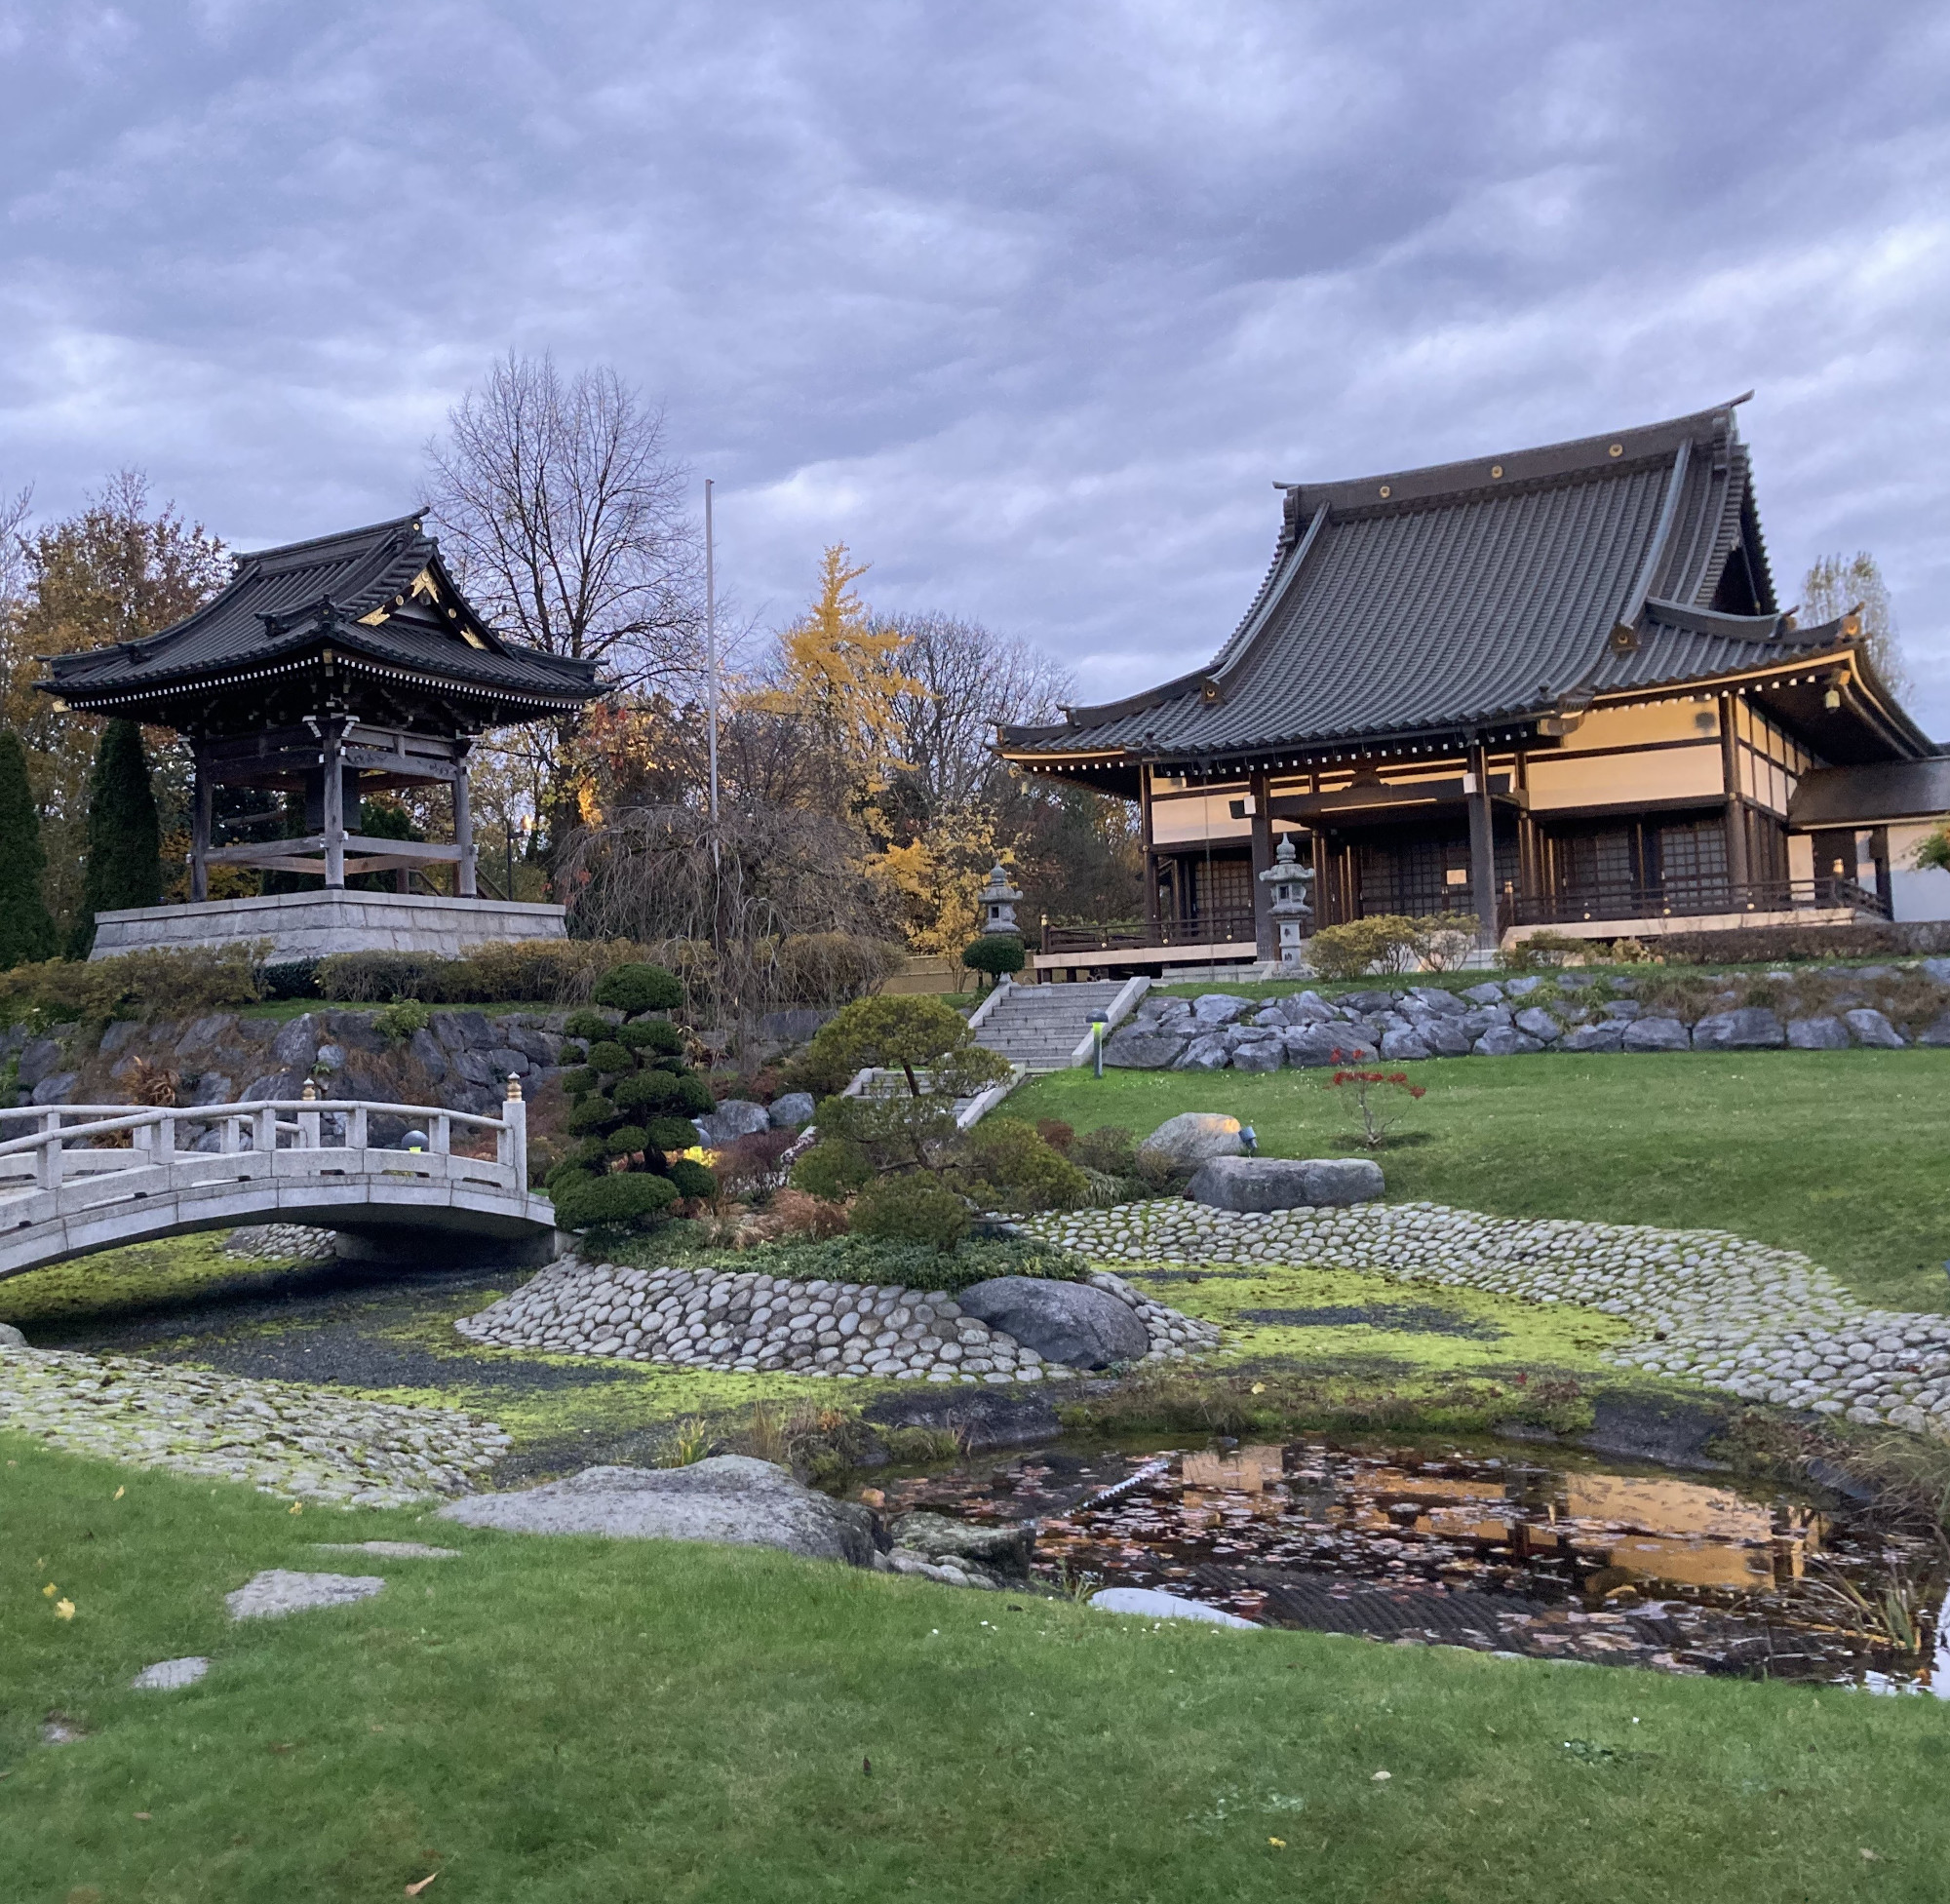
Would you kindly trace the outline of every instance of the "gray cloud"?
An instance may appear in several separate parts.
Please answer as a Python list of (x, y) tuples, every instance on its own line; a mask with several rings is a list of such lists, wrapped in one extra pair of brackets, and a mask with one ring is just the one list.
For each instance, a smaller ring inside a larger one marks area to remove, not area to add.
[(199, 7), (0, 7), (0, 486), (30, 478), (51, 512), (125, 462), (239, 544), (303, 535), (411, 504), (425, 440), (487, 360), (509, 346), (611, 362), (668, 405), (674, 443), (720, 486), (722, 557), (746, 607), (781, 619), (805, 592), (820, 545), (840, 537), (876, 563), (869, 593), (881, 606), (943, 605), (1041, 641), (1100, 695), (1183, 670), (1224, 639), (1270, 553), (1277, 480), (1347, 476), (1618, 427), (1759, 388), (1744, 415), (1782, 587), (1818, 552), (1873, 548), (1892, 582), (1930, 725), (1950, 733), (1950, 600), (1941, 321), (1950, 282), (1944, 18), (1930, 7), (1473, 5), (1377, 12), (1281, 4), (856, 5), (352, 5), (325, 11), (213, 0)]

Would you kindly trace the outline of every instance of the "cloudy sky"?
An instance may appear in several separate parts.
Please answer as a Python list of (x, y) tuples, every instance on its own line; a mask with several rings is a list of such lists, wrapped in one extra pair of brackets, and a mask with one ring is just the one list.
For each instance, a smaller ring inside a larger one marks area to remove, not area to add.
[(880, 607), (947, 607), (1047, 646), (1094, 699), (1195, 665), (1225, 638), (1264, 568), (1278, 518), (1272, 481), (1332, 479), (1610, 430), (1758, 390), (1742, 414), (1784, 597), (1814, 555), (1870, 548), (1892, 582), (1927, 727), (1950, 737), (1950, 409), (1943, 350), (1950, 300), (1950, 18), (1940, 6), (1416, 0), (1387, 10), (1274, 0), (719, 4), (0, 4), (0, 490), (32, 481), (41, 513), (61, 514), (123, 464), (240, 547), (310, 535), (414, 506), (426, 440), (497, 352), (552, 350), (565, 366), (606, 361), (666, 406), (674, 447), (719, 486), (721, 560), (744, 610), (776, 625), (805, 594), (821, 545), (841, 538), (875, 564), (866, 591)]

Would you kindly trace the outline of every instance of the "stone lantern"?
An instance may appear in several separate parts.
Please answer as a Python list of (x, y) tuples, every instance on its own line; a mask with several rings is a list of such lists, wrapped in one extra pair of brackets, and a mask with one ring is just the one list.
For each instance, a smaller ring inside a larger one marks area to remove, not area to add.
[(1299, 865), (1292, 834), (1280, 836), (1273, 865), (1257, 874), (1259, 880), (1271, 886), (1273, 895), (1269, 911), (1277, 925), (1280, 963), (1297, 966), (1303, 959), (1303, 921), (1311, 917), (1312, 909), (1306, 895), (1313, 876), (1312, 869)]
[(1024, 896), (1023, 892), (1009, 885), (1004, 868), (998, 863), (992, 868), (988, 883), (977, 897), (985, 910), (984, 935), (1006, 935), (1021, 936), (1015, 913), (1015, 906)]

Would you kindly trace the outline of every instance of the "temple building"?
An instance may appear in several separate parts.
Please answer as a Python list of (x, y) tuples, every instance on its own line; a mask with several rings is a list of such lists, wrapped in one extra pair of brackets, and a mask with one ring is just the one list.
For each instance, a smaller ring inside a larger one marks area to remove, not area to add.
[[(481, 895), (468, 787), (468, 754), (483, 731), (572, 714), (600, 692), (594, 662), (563, 658), (506, 641), (468, 604), (417, 516), (240, 557), (232, 582), (189, 618), (134, 641), (53, 658), (45, 688), (68, 712), (124, 718), (173, 730), (189, 740), (195, 765), (189, 903), (98, 914), (95, 956), (153, 946), (220, 945), (266, 939), (280, 959), (372, 948), (455, 953), (482, 942), (564, 934), (564, 909)], [(450, 789), (454, 831), (450, 843), (365, 835), (357, 828), (366, 796), (432, 784)], [(213, 836), (217, 788), (242, 787), (302, 797), (303, 831), (295, 837), (227, 843)], [(210, 869), (225, 865), (317, 878), (318, 888), (221, 901), (208, 900)], [(347, 890), (347, 875), (388, 870), (400, 875), (395, 893)], [(410, 891), (412, 873), (450, 866), (452, 894)]]
[(1950, 874), (1912, 871), (1913, 846), (1950, 806), (1950, 765), (1877, 676), (1856, 614), (1807, 627), (1777, 602), (1735, 405), (1578, 442), (1350, 481), (1287, 486), (1272, 564), (1243, 619), (1207, 667), (1113, 703), (1069, 710), (1061, 725), (1001, 728), (998, 751), (1025, 771), (1075, 781), (1139, 803), (1147, 862), (1147, 918), (1113, 927), (1047, 925), (1035, 963), (1044, 973), (1278, 956), (1267, 873), (1284, 836), (1313, 872), (1310, 929), (1372, 914), (1474, 913), (1488, 938), (1544, 928), (1605, 940), (1751, 924), (1950, 915)]

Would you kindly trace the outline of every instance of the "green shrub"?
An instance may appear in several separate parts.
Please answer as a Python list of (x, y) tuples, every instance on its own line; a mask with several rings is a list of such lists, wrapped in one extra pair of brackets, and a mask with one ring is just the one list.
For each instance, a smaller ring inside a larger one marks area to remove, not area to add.
[(144, 951), (93, 961), (49, 960), (0, 971), (0, 1019), (8, 1023), (33, 1012), (53, 1023), (100, 1023), (121, 1014), (151, 1020), (186, 1017), (253, 1003), (261, 995), (255, 961), (265, 942), (217, 950)]
[(72, 957), (85, 960), (94, 943), (96, 914), (99, 912), (158, 905), (162, 901), (161, 829), (141, 729), (135, 721), (115, 718), (103, 726), (88, 785), (84, 890), (67, 948)]
[(1585, 940), (1545, 928), (1497, 952), (1497, 963), (1502, 969), (1522, 972), (1561, 967), (1574, 961), (1582, 963), (1594, 949)]
[(775, 973), (779, 995), (790, 1003), (821, 1005), (854, 999), (874, 992), (906, 962), (906, 947), (894, 942), (846, 933), (790, 935), (778, 945)]
[(619, 1080), (613, 1094), (614, 1102), (622, 1109), (648, 1109), (691, 1117), (709, 1116), (715, 1108), (715, 1101), (703, 1079), (691, 1072), (677, 1073), (650, 1068)]
[(1076, 1139), (1070, 1151), (1071, 1160), (1086, 1170), (1093, 1170), (1112, 1177), (1130, 1176), (1135, 1168), (1136, 1141), (1133, 1131), (1121, 1126), (1104, 1126), (1092, 1130)]
[(584, 1067), (566, 1071), (563, 1080), (566, 1094), (573, 1101), (587, 1097), (599, 1091), (601, 1079), (600, 1073), (592, 1068)]
[(1407, 969), (1418, 956), (1421, 934), (1418, 921), (1401, 915), (1380, 914), (1320, 929), (1306, 943), (1306, 957), (1314, 972), (1326, 979), (1351, 979), (1375, 970), (1393, 974)]
[(603, 1227), (644, 1227), (668, 1211), (680, 1193), (672, 1179), (644, 1172), (623, 1172), (566, 1182), (554, 1199), (558, 1225), (575, 1231)]
[(861, 1193), (849, 1216), (853, 1233), (883, 1242), (922, 1244), (940, 1251), (950, 1251), (969, 1232), (970, 1217), (965, 1200), (924, 1175), (879, 1179)]
[(862, 1189), (874, 1177), (873, 1166), (861, 1146), (842, 1139), (825, 1139), (811, 1146), (794, 1164), (790, 1180), (793, 1187), (811, 1195), (836, 1202)]
[(601, 1012), (585, 1007), (568, 1014), (565, 1023), (566, 1036), (590, 1043), (599, 1042), (615, 1035), (607, 1019)]
[(612, 1040), (604, 1040), (590, 1047), (588, 1054), (589, 1067), (603, 1073), (612, 1075), (628, 1075), (636, 1070), (636, 1058), (626, 1047)]
[(264, 997), (274, 1000), (310, 999), (321, 995), (318, 989), (319, 958), (308, 958), (265, 964), (259, 968), (258, 975)]
[(650, 1053), (657, 1056), (681, 1057), (684, 1049), (683, 1033), (679, 1026), (667, 1020), (650, 1019), (625, 1024), (612, 1034), (616, 1042), (634, 1051)]
[(712, 1171), (702, 1164), (687, 1157), (680, 1156), (673, 1159), (668, 1166), (668, 1179), (677, 1186), (678, 1194), (687, 1200), (708, 1201), (715, 1196), (719, 1185)]
[(1028, 960), (1022, 940), (1012, 935), (987, 934), (971, 942), (962, 952), (961, 960), (964, 967), (989, 975), (992, 980), (1021, 971)]
[(572, 1104), (566, 1122), (567, 1130), (576, 1134), (594, 1133), (604, 1126), (615, 1123), (617, 1116), (616, 1108), (610, 1101), (599, 1095), (581, 1097)]
[(683, 988), (676, 976), (662, 967), (645, 963), (630, 963), (614, 966), (598, 980), (593, 991), (594, 1002), (635, 1016), (648, 1011), (681, 1009), (683, 1002)]
[(991, 1117), (975, 1127), (968, 1140), (969, 1171), (1001, 1207), (1028, 1210), (1074, 1209), (1091, 1201), (1091, 1186), (1083, 1172), (1048, 1145), (1028, 1122), (1013, 1117)]
[(400, 999), (374, 1015), (374, 1026), (386, 1038), (403, 1042), (429, 1026), (431, 1014), (425, 1003), (410, 999)]

